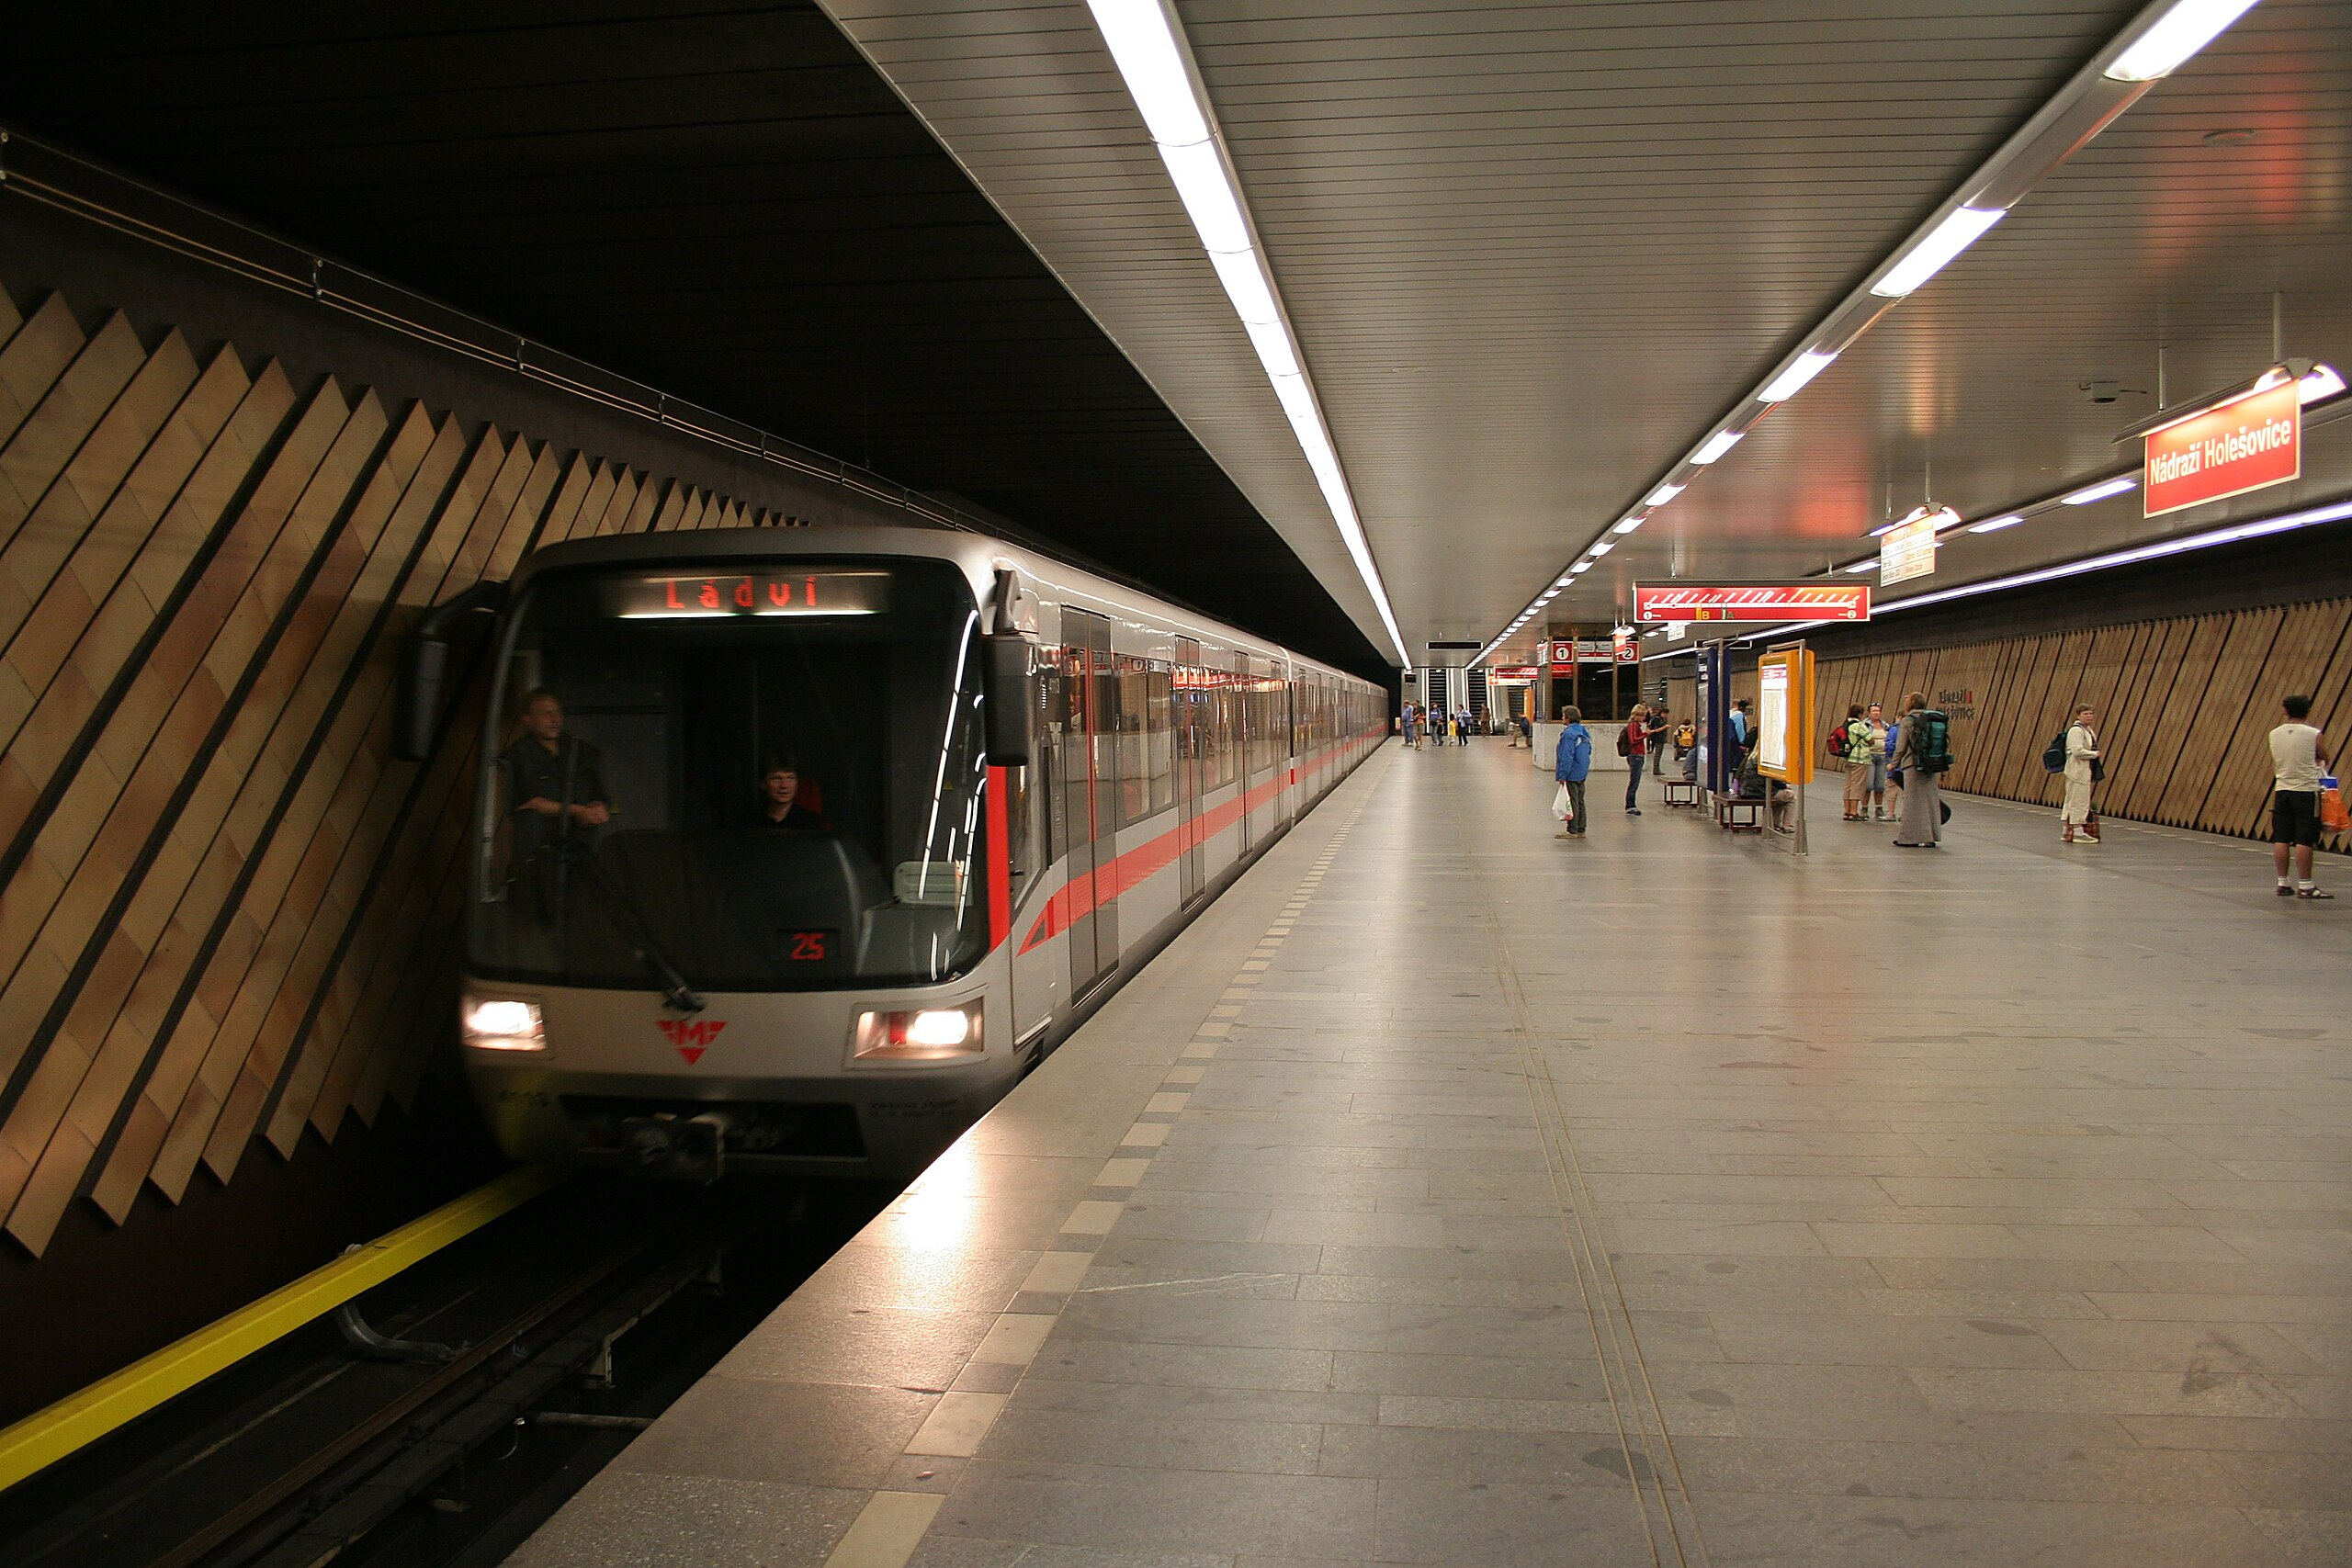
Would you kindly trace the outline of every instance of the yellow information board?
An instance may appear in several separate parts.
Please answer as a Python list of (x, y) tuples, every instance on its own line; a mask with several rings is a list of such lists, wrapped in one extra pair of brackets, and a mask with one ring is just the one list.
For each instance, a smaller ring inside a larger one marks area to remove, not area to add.
[(1809, 649), (1769, 653), (1758, 660), (1759, 690), (1757, 760), (1759, 773), (1794, 784), (1809, 783), (1815, 773), (1815, 683), (1814, 656)]

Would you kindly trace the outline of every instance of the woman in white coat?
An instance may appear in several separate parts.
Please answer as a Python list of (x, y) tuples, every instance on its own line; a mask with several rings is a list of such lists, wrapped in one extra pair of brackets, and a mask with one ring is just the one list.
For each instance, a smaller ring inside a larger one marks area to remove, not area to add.
[(2103, 771), (2098, 765), (2101, 755), (2094, 728), (2097, 715), (2087, 705), (2075, 709), (2065, 736), (2064, 795), (2062, 808), (2063, 843), (2099, 842), (2097, 820), (2091, 799), (2093, 784)]

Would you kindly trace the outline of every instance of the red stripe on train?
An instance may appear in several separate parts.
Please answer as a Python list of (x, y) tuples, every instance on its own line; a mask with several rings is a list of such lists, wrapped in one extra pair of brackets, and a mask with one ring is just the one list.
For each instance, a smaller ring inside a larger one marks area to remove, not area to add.
[(1250, 791), (1246, 798), (1238, 796), (1097, 867), (1091, 878), (1077, 878), (1052, 894), (1019, 949), (1023, 953), (1068, 930), (1073, 922), (1165, 869), (1195, 842), (1204, 843), (1239, 819), (1246, 809), (1255, 808), (1298, 784), (1304, 773), (1312, 773), (1345, 753), (1349, 747), (1386, 733), (1384, 726), (1333, 747)]

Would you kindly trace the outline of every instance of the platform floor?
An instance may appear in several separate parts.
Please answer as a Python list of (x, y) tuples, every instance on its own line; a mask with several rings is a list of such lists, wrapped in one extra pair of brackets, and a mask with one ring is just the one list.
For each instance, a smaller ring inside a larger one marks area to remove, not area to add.
[(1545, 778), (1497, 741), (1375, 758), (512, 1560), (524, 1568), (632, 1563), (957, 1568), (1298, 1568), (1329, 1563), (1903, 1565), (2344, 1565), (2352, 1552), (2352, 876), (2330, 861), (2341, 903), (2277, 900), (2258, 846), (2119, 823), (2098, 849), (2063, 850), (2049, 813), (1960, 797), (1943, 851), (1895, 851), (1887, 828), (1843, 825), (1825, 795), (1804, 863), (1658, 806), (1632, 819), (1599, 784), (1589, 841), (1554, 840)]

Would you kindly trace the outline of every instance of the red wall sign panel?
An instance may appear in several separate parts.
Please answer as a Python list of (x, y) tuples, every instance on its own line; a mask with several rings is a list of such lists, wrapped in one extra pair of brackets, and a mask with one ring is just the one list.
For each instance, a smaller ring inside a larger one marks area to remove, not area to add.
[(2293, 380), (2234, 400), (2145, 435), (2144, 515), (2153, 516), (2293, 479), (2300, 477), (2301, 427), (2300, 387)]
[(1634, 620), (1638, 622), (1695, 622), (1867, 621), (1871, 613), (1870, 589), (1867, 583), (1815, 581), (1798, 583), (1700, 583), (1677, 581), (1634, 586)]

